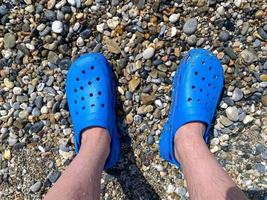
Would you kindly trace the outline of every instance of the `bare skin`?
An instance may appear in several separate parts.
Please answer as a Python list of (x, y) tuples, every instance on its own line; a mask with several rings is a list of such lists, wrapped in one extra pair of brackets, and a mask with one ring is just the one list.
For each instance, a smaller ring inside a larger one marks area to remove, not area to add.
[[(209, 150), (203, 139), (203, 135), (206, 127), (201, 123), (188, 123), (180, 128), (175, 136), (175, 155), (181, 164), (183, 172), (187, 181), (190, 198), (192, 200), (248, 200), (244, 194), (236, 185), (229, 176), (218, 163)], [(106, 129), (100, 128), (92, 128), (85, 131), (82, 135), (82, 145), (79, 153), (53, 187), (49, 191), (44, 200), (95, 200), (100, 198), (100, 186), (101, 174), (103, 170), (105, 162), (109, 154), (110, 137)]]
[(208, 148), (203, 139), (203, 135), (205, 131), (205, 125), (197, 122), (193, 122), (185, 125), (178, 129), (176, 133), (174, 142), (175, 146), (175, 156), (177, 160), (181, 163), (182, 170), (185, 176), (188, 186), (189, 195), (191, 200), (248, 200), (244, 193), (240, 190), (232, 180), (229, 175), (225, 172), (211, 153)]
[(100, 198), (100, 186), (101, 176), (104, 166), (106, 160), (109, 154), (110, 148), (110, 137), (107, 130), (102, 128), (92, 128), (85, 131), (82, 135), (81, 147), (78, 155), (74, 159), (53, 187), (48, 192), (44, 199), (47, 200), (94, 200)]

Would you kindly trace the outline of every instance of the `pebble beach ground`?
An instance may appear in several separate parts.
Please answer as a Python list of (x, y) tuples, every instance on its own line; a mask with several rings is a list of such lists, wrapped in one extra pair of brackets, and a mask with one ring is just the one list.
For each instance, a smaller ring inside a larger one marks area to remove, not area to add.
[(203, 48), (211, 50), (222, 62), (225, 74), (225, 88), (214, 124), (214, 132), (210, 142), (210, 149), (220, 163), (247, 195), (254, 200), (267, 200), (267, 46), (267, 2), (263, 0), (194, 0), (190, 1), (146, 0), (123, 1), (119, 0), (106, 1), (102, 0), (0, 0), (0, 200), (41, 199), (56, 181), (74, 156), (73, 131), (65, 95), (65, 80), (70, 64), (78, 55), (88, 52), (102, 52), (110, 62), (116, 75), (118, 83), (118, 124), (123, 145), (121, 159), (118, 165), (104, 174), (101, 183), (101, 199), (138, 199), (142, 200), (159, 199), (189, 199), (185, 181), (182, 172), (159, 157), (158, 144), (163, 124), (167, 118), (170, 102), (172, 78), (183, 55), (192, 48)]

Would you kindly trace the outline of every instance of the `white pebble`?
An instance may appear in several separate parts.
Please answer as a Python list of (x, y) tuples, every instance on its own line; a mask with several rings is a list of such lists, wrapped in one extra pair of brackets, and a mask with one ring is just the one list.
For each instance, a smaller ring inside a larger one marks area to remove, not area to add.
[(67, 0), (70, 5), (75, 6), (76, 5), (76, 1), (74, 0)]
[(243, 122), (245, 125), (253, 121), (255, 119), (249, 115), (246, 115), (246, 116), (243, 121)]
[(151, 47), (147, 48), (143, 53), (143, 58), (145, 59), (149, 59), (153, 57), (155, 52), (155, 49)]
[(59, 21), (54, 21), (52, 24), (52, 31), (56, 33), (61, 33), (63, 30), (63, 23)]
[(119, 22), (119, 18), (117, 17), (113, 17), (112, 19), (108, 19), (107, 22), (108, 27), (113, 30), (114, 29), (118, 26)]
[(23, 90), (19, 87), (14, 87), (13, 89), (13, 93), (16, 95), (20, 95), (22, 91)]
[(175, 186), (174, 186), (170, 184), (169, 186), (168, 184), (168, 187), (166, 191), (167, 194), (170, 194), (174, 192), (175, 190)]
[(102, 33), (104, 32), (104, 28), (105, 24), (103, 22), (102, 24), (98, 24), (96, 27), (97, 31), (101, 33)]
[(159, 100), (155, 100), (155, 106), (160, 109), (162, 109), (163, 105), (161, 101)]
[(172, 23), (175, 23), (177, 20), (178, 22), (178, 20), (180, 16), (180, 14), (173, 14), (169, 17), (169, 21)]

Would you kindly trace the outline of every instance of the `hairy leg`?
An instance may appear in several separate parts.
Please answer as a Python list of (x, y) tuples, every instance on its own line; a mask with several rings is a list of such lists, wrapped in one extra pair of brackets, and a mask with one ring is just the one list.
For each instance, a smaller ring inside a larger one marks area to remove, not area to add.
[(222, 168), (214, 157), (210, 152), (208, 148), (203, 139), (203, 135), (205, 130), (205, 125), (201, 123), (196, 122), (192, 122), (185, 125), (178, 129), (174, 139), (175, 151), (175, 156), (177, 160), (181, 163), (181, 167), (187, 181), (190, 199), (195, 200), (233, 200), (248, 200), (244, 193), (240, 190), (232, 180), (228, 174)]
[(100, 186), (101, 174), (103, 170), (105, 162), (109, 154), (110, 148), (110, 137), (106, 129), (100, 128), (91, 128), (84, 131), (82, 135), (81, 147), (78, 154), (67, 168), (55, 185), (51, 188), (47, 194), (44, 199), (47, 200), (84, 200), (82, 199), (91, 200), (100, 199)]

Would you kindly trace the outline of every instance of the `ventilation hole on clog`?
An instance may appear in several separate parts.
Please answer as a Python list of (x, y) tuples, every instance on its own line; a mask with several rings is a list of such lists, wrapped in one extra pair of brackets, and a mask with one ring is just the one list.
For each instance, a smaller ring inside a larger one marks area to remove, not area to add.
[(189, 103), (191, 100), (192, 102), (192, 98), (188, 98)]
[(100, 90), (98, 93), (98, 95), (101, 95), (102, 94)]
[(77, 100), (75, 100), (74, 103), (77, 104)]
[(84, 74), (87, 72), (84, 70), (81, 72)]
[(195, 87), (195, 85), (193, 85), (192, 88), (193, 90)]
[(78, 115), (78, 112), (76, 112), (76, 115)]
[(217, 75), (214, 75), (213, 78), (216, 79), (217, 79)]
[(209, 97), (209, 93), (207, 93), (208, 98)]
[(211, 83), (209, 83), (208, 85), (210, 88), (211, 84)]
[(209, 67), (209, 71), (210, 70), (213, 68)]
[(83, 105), (82, 110), (85, 110), (85, 106), (84, 107)]
[(89, 80), (88, 85), (91, 85), (93, 83), (90, 81)]
[(98, 81), (101, 79), (98, 77), (95, 79)]
[(93, 93), (90, 93), (89, 96), (92, 97), (93, 97)]
[(81, 100), (84, 100), (84, 97), (81, 97)]
[(202, 77), (203, 82), (205, 79), (205, 77)]
[(94, 107), (95, 105), (96, 104), (91, 104), (91, 107)]
[(200, 99), (198, 99), (197, 102), (200, 103)]
[(206, 64), (205, 63), (205, 61), (202, 61), (202, 65)]
[(104, 104), (101, 104), (101, 107), (104, 107)]
[(89, 67), (92, 69), (90, 70), (94, 70), (94, 66)]
[(200, 88), (200, 92), (203, 92), (202, 88), (201, 90)]
[(79, 81), (79, 78), (76, 78), (76, 81)]
[(85, 88), (82, 86), (79, 88), (82, 90)]
[(198, 75), (198, 72), (195, 72), (195, 75)]
[(77, 92), (77, 89), (74, 89), (74, 92)]
[(214, 85), (213, 89), (215, 90), (216, 87)]

